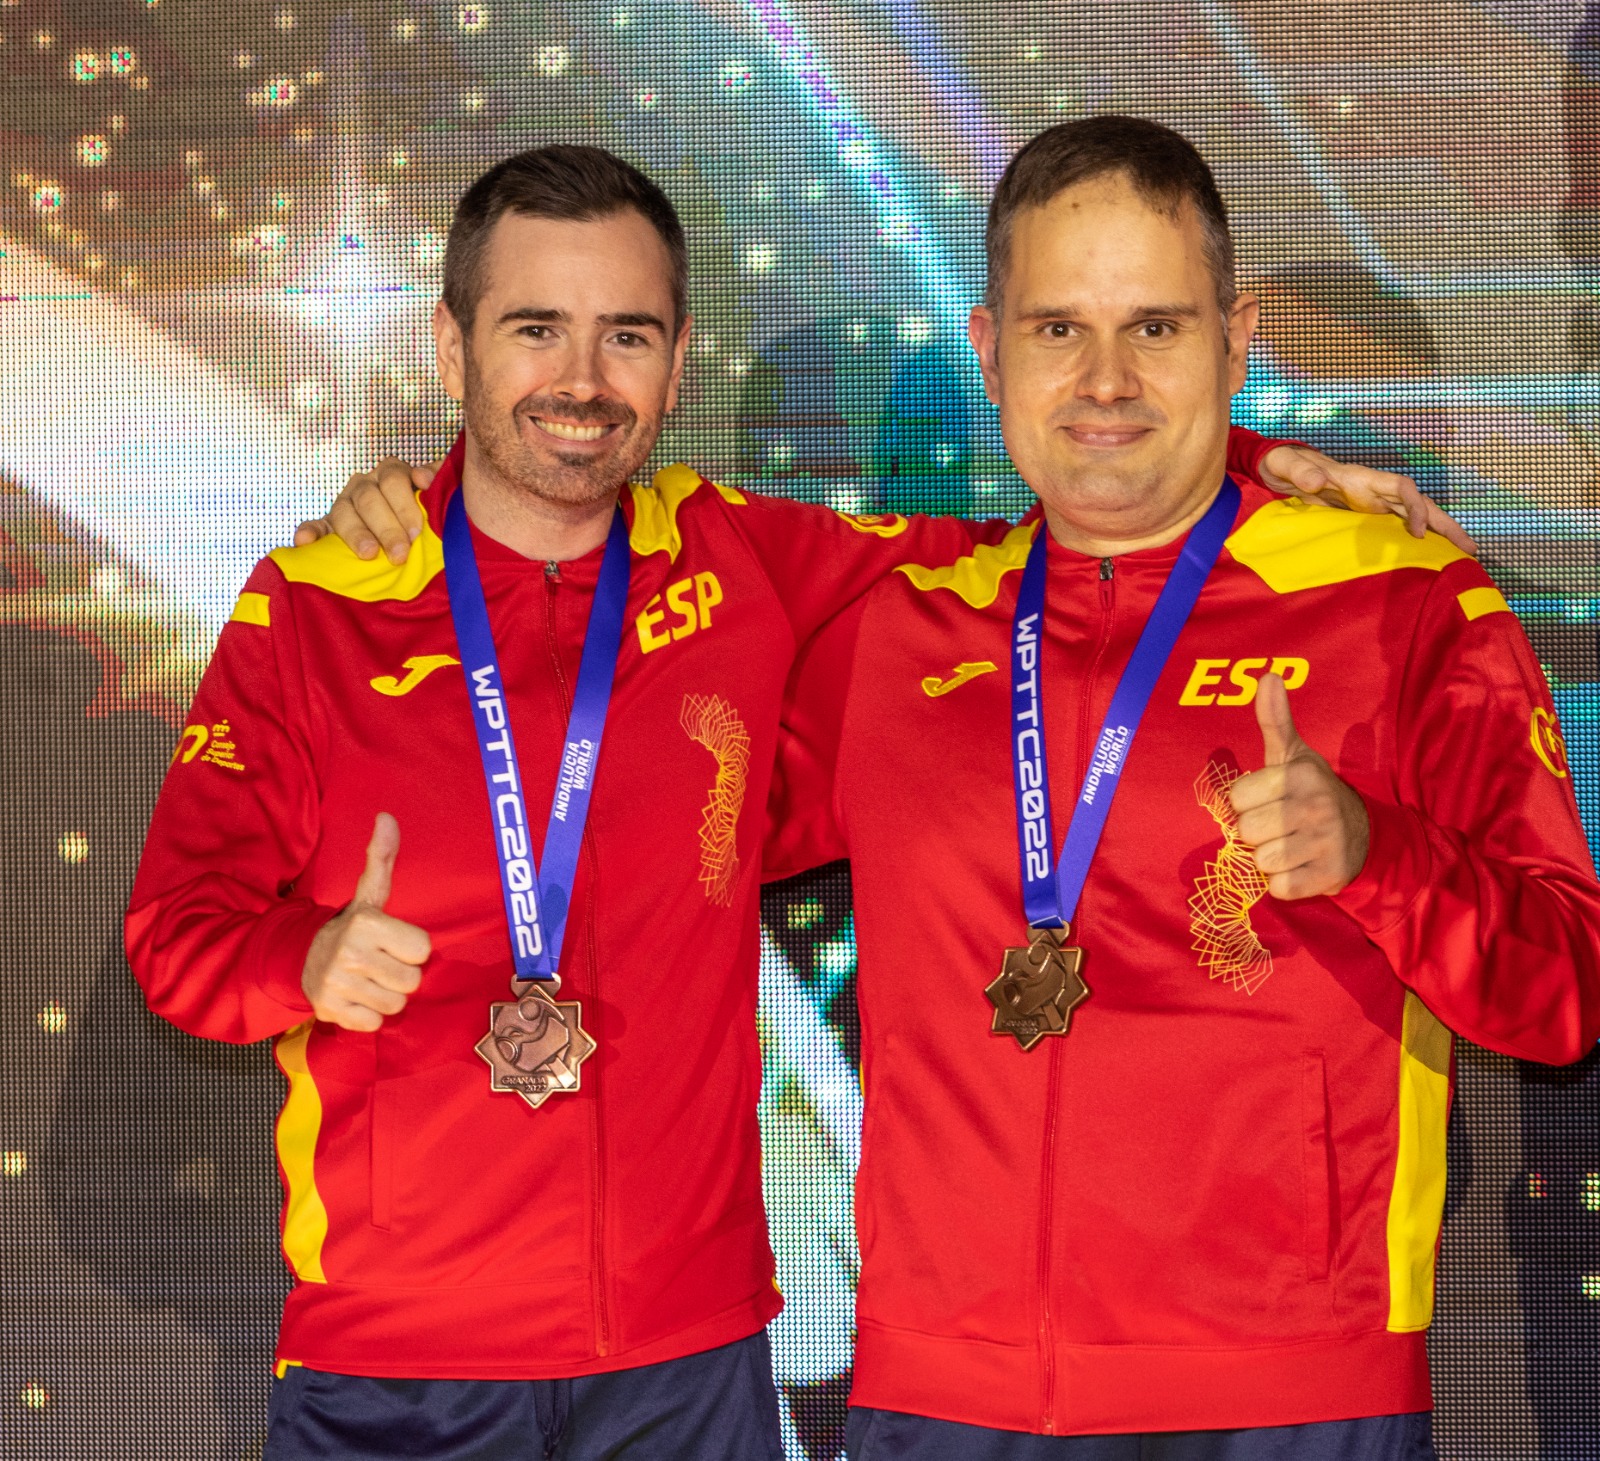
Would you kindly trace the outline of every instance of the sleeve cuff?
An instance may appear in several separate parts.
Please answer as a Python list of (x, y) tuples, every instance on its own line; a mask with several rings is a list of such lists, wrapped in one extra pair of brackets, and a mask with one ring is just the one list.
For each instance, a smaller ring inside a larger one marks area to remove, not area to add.
[(252, 933), (248, 949), (246, 974), (263, 996), (303, 1020), (314, 1013), (302, 985), (305, 960), (316, 934), (338, 912), (307, 899), (287, 899), (263, 916)]
[(1369, 819), (1369, 845), (1366, 860), (1356, 878), (1331, 900), (1356, 920), (1369, 934), (1382, 931), (1402, 919), (1432, 878), (1433, 860), (1426, 828), (1418, 813), (1407, 807), (1380, 801), (1361, 794)]
[(1312, 450), (1317, 450), (1307, 443), (1293, 439), (1265, 437), (1245, 427), (1233, 426), (1230, 432), (1228, 456), (1229, 468), (1265, 486), (1262, 476), (1264, 457), (1279, 446), (1289, 446)]

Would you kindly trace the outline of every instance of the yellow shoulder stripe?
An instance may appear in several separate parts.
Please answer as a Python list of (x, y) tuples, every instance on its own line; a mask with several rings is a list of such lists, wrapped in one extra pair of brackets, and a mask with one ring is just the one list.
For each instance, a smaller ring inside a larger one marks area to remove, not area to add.
[(700, 474), (679, 462), (657, 471), (650, 487), (631, 486), (634, 514), (629, 543), (635, 553), (643, 555), (665, 550), (673, 563), (681, 550), (682, 540), (676, 521), (678, 509), (701, 485)]
[(309, 1020), (278, 1037), (275, 1047), (276, 1060), (288, 1079), (288, 1092), (277, 1122), (276, 1143), (287, 1190), (282, 1232), (282, 1249), (298, 1278), (306, 1282), (326, 1283), (321, 1256), (328, 1229), (328, 1215), (315, 1178), (315, 1156), (322, 1118), (322, 1101), (307, 1059), (307, 1044), (314, 1024)]
[(1292, 499), (1271, 502), (1252, 515), (1225, 543), (1235, 561), (1255, 572), (1273, 591), (1282, 594), (1332, 585), (1406, 568), (1439, 570), (1469, 555), (1432, 532), (1422, 539), (1413, 538), (1401, 520), (1391, 514), (1363, 514)]
[(246, 623), (270, 628), (270, 599), (265, 593), (246, 591), (241, 593), (230, 617), (230, 622)]
[(979, 544), (972, 553), (945, 567), (933, 568), (912, 564), (897, 565), (896, 571), (905, 574), (916, 588), (926, 591), (947, 587), (974, 608), (986, 608), (996, 600), (1004, 574), (1024, 568), (1039, 520), (1020, 524), (1009, 531), (999, 545)]
[[(359, 559), (337, 536), (331, 534), (308, 546), (275, 550), (269, 555), (290, 582), (312, 584), (341, 596), (365, 602), (414, 600), (443, 568), (442, 542), (427, 520), (405, 563), (395, 566), (382, 554), (372, 561)], [(674, 562), (683, 546), (676, 519), (681, 504), (701, 486), (702, 476), (684, 464), (674, 464), (656, 473), (651, 487), (631, 487), (635, 511), (629, 540), (633, 551), (642, 555), (665, 550)], [(738, 489), (712, 484), (724, 500), (737, 506), (748, 500)], [(235, 618), (247, 611), (235, 610)]]
[[(683, 544), (677, 524), (677, 514), (680, 507), (707, 479), (685, 463), (675, 463), (656, 472), (649, 487), (630, 486), (635, 510), (629, 542), (634, 552), (643, 555), (666, 550), (670, 561), (675, 562)], [(708, 483), (727, 503), (746, 506), (747, 498), (740, 490), (717, 483)]]
[[(670, 561), (675, 562), (683, 544), (677, 524), (677, 514), (680, 507), (702, 484), (702, 475), (684, 463), (675, 463), (656, 472), (650, 487), (630, 486), (634, 509), (630, 543), (634, 553), (644, 555), (666, 550)], [(744, 497), (734, 489), (717, 487), (718, 492), (729, 502), (743, 503)]]
[(330, 534), (308, 546), (276, 549), (269, 555), (290, 582), (313, 585), (340, 596), (362, 602), (405, 601), (416, 599), (443, 568), (442, 543), (425, 516), (423, 528), (404, 563), (395, 566), (381, 551), (372, 561), (360, 559), (337, 535)]
[(1466, 590), (1457, 595), (1457, 601), (1469, 622), (1491, 614), (1512, 611), (1508, 602), (1497, 588), (1485, 585)]

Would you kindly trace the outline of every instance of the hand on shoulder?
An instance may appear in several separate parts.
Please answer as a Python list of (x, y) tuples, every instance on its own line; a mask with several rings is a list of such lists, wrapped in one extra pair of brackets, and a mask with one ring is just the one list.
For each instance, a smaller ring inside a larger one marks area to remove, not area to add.
[(1456, 521), (1422, 493), (1413, 480), (1407, 476), (1338, 460), (1309, 447), (1283, 443), (1266, 452), (1259, 463), (1263, 484), (1271, 489), (1362, 513), (1392, 513), (1405, 520), (1412, 535), (1420, 538), (1430, 530), (1476, 558), (1477, 544)]
[(382, 550), (393, 564), (405, 563), (412, 543), (421, 534), (424, 516), (414, 494), (430, 485), (439, 464), (413, 466), (392, 457), (381, 460), (370, 472), (353, 474), (325, 517), (300, 524), (294, 535), (294, 546), (306, 546), (334, 532), (362, 559), (371, 560)]

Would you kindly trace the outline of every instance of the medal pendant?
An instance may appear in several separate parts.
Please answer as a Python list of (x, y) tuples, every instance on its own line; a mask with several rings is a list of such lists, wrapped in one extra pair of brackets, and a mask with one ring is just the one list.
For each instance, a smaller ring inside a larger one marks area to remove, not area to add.
[(596, 1050), (595, 1042), (581, 1027), (579, 1002), (553, 1000), (536, 981), (513, 982), (514, 1001), (492, 1003), (490, 1032), (474, 1047), (491, 1068), (491, 1090), (515, 1092), (536, 1109), (553, 1094), (575, 1092), (579, 1089), (581, 1064)]
[(991, 1029), (994, 1034), (1014, 1036), (1023, 1051), (1031, 1050), (1045, 1035), (1064, 1035), (1069, 1031), (1072, 1012), (1090, 993), (1080, 973), (1084, 955), (1082, 948), (1066, 945), (1069, 928), (1033, 929), (1028, 947), (1006, 949), (999, 976), (984, 990), (995, 1009)]

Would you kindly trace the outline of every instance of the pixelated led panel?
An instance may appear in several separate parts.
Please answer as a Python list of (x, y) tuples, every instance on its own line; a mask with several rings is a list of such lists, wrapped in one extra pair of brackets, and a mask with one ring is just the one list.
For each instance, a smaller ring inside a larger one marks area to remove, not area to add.
[[(737, 483), (862, 511), (1020, 512), (1024, 505), (962, 335), (980, 286), (983, 201), (1014, 145), (1051, 121), (1109, 108), (1179, 125), (1207, 151), (1232, 202), (1244, 269), (1265, 310), (1239, 420), (1413, 474), (1469, 525), (1553, 678), (1585, 821), (1600, 836), (1595, 465), (1600, 404), (1599, 20), (1581, 5), (1249, 3), (1014, 4), (717, 0), (694, 3), (107, 3), (0, 3), (0, 715), (0, 824), (7, 888), (0, 945), (0, 1454), (27, 1458), (250, 1457), (261, 1445), (267, 1355), (283, 1287), (269, 1131), (279, 1085), (264, 1054), (187, 1041), (146, 1015), (118, 954), (117, 919), (152, 798), (199, 666), (250, 562), (323, 504), (345, 472), (385, 451), (435, 456), (451, 425), (426, 333), (451, 206), (465, 181), (498, 155), (547, 137), (602, 142), (648, 167), (677, 199), (690, 230), (696, 325), (684, 402), (660, 449)], [(1593, 1069), (1551, 1075), (1464, 1051), (1434, 1351), (1444, 1456), (1586, 1456), (1600, 1444), (1600, 1155)], [(763, 908), (764, 1168), (786, 1310), (773, 1335), (791, 1453), (830, 1457), (841, 1444), (856, 1268), (849, 1203), (860, 1121), (848, 875), (836, 866), (770, 890)], [(1252, 886), (1231, 860), (1225, 826), (1217, 864), (1194, 894), (1195, 937), (1221, 978), (1264, 977), (1247, 935)], [(738, 736), (709, 701), (683, 710), (723, 783), (745, 774)], [(733, 875), (724, 817), (713, 795), (700, 829), (708, 887)], [(94, 1101), (65, 1076), (86, 1058), (105, 1076)]]

